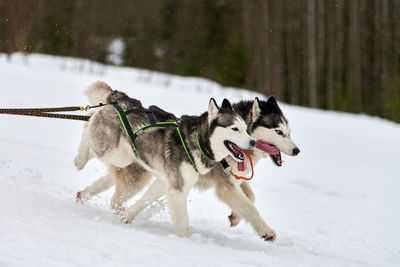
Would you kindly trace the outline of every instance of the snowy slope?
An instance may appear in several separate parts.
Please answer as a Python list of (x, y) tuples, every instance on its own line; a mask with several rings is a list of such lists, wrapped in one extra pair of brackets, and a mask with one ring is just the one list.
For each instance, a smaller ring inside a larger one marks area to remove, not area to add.
[[(74, 203), (75, 194), (104, 173), (104, 166), (95, 159), (81, 172), (76, 171), (72, 163), (80, 140), (82, 122), (39, 118), (0, 115), (0, 266), (161, 266), (306, 266), (400, 266), (400, 168), (399, 163), (400, 125), (373, 117), (308, 109), (281, 104), (282, 108), (291, 124), (293, 138), (302, 151), (297, 158), (285, 156), (282, 168), (275, 167), (270, 160), (264, 160), (257, 166), (255, 179), (251, 182), (256, 195), (256, 205), (263, 217), (278, 232), (277, 241), (272, 244), (264, 242), (256, 235), (248, 224), (242, 222), (236, 229), (228, 226), (229, 209), (217, 200), (213, 191), (200, 193), (195, 190), (189, 194), (189, 215), (193, 237), (180, 239), (174, 233), (166, 202), (162, 199), (139, 215), (130, 226), (119, 223), (120, 217), (110, 212), (109, 203), (112, 189), (95, 198), (85, 205), (78, 205)], [(129, 68), (108, 67), (82, 60), (39, 55), (23, 56), (16, 53), (9, 62), (4, 55), (0, 54), (0, 107), (40, 107), (86, 105), (87, 101), (81, 92), (87, 85), (98, 79), (106, 80), (113, 88), (126, 91), (130, 96), (138, 98), (146, 105), (155, 104), (177, 114), (198, 114), (206, 110), (209, 97), (213, 96), (220, 101), (226, 96), (233, 101), (254, 98), (255, 94), (221, 87), (213, 82), (194, 78), (185, 78)]]

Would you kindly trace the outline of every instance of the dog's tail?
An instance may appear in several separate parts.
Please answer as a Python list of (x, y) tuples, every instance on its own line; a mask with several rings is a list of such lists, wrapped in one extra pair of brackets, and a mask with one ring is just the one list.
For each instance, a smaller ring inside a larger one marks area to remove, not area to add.
[(95, 82), (89, 86), (88, 86), (84, 92), (87, 97), (88, 97), (90, 104), (95, 105), (102, 103), (104, 104), (107, 103), (108, 98), (113, 91), (111, 87), (106, 83), (103, 81), (97, 81)]

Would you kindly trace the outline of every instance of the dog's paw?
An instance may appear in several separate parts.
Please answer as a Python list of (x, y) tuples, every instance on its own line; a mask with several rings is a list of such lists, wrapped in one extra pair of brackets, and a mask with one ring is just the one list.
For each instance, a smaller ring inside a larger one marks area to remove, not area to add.
[(117, 205), (114, 203), (111, 204), (111, 209), (112, 209), (114, 214), (124, 216), (125, 214), (126, 208), (121, 205)]
[(77, 192), (75, 200), (76, 203), (83, 203), (83, 197), (82, 199), (83, 193), (83, 191), (78, 191), (80, 192)]
[(90, 197), (88, 193), (85, 190), (77, 192), (75, 200), (77, 204), (78, 203), (84, 204), (85, 201), (89, 199), (90, 199)]
[(121, 223), (126, 224), (130, 224), (132, 222), (133, 218), (131, 218), (128, 216), (124, 215), (121, 219)]
[(276, 240), (276, 232), (272, 229), (270, 228), (261, 238), (265, 239), (264, 240), (264, 241), (273, 242)]
[(228, 216), (228, 218), (230, 222), (230, 227), (234, 227), (238, 225), (241, 220), (241, 217), (237, 214), (233, 212), (232, 211), (231, 215)]
[(74, 164), (75, 166), (78, 171), (82, 170), (85, 166), (87, 162), (87, 160), (86, 160), (80, 156), (78, 154), (74, 159)]

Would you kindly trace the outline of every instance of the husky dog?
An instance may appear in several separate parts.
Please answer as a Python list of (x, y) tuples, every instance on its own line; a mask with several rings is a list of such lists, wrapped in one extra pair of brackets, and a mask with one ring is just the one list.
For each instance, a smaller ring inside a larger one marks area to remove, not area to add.
[[(257, 140), (256, 146), (258, 149), (249, 152), (255, 165), (262, 158), (269, 156), (278, 167), (282, 165), (281, 151), (288, 155), (296, 156), (300, 151), (291, 139), (288, 122), (278, 105), (274, 97), (269, 97), (267, 101), (260, 101), (257, 97), (254, 102), (244, 101), (233, 105), (234, 109), (246, 122), (250, 135)], [(251, 167), (248, 160), (244, 163), (237, 163), (229, 157), (226, 159), (230, 166), (230, 172), (226, 172), (218, 163), (207, 175), (201, 175), (195, 186), (201, 189), (215, 187), (218, 197), (230, 207), (233, 211), (229, 218), (232, 227), (237, 225), (242, 217), (252, 225), (257, 234), (267, 241), (275, 241), (276, 233), (264, 221), (253, 204), (255, 200), (254, 194), (250, 187), (248, 182), (234, 179), (234, 175), (247, 175), (250, 171)], [(115, 192), (111, 202), (113, 208), (119, 211), (123, 210), (122, 205), (142, 189), (151, 179), (151, 174), (136, 163), (120, 169), (111, 166), (107, 175), (101, 178), (81, 192), (77, 193), (77, 201), (82, 201), (106, 190), (115, 184)], [(153, 193), (153, 186), (148, 190), (144, 196), (125, 212), (125, 217), (123, 222), (128, 223), (143, 209), (161, 196)]]
[[(138, 100), (129, 98), (125, 93), (114, 91), (104, 82), (97, 82), (85, 90), (91, 104), (104, 103), (110, 104), (103, 107), (94, 113), (85, 128), (75, 161), (76, 168), (82, 169), (90, 158), (95, 157), (107, 164), (123, 169), (133, 163), (139, 164), (142, 168), (157, 177), (149, 190), (154, 195), (166, 195), (172, 218), (178, 236), (190, 236), (186, 199), (189, 191), (198, 180), (200, 175), (206, 175), (217, 162), (230, 155), (235, 161), (240, 162), (244, 160), (244, 149), (253, 149), (255, 142), (246, 132), (247, 127), (242, 118), (233, 112), (232, 107), (228, 100), (224, 100), (220, 109), (214, 99), (210, 100), (208, 111), (199, 116), (182, 116), (177, 127), (154, 127), (141, 134), (133, 144), (124, 131), (125, 126), (120, 122), (121, 115), (116, 112), (114, 104), (125, 110), (135, 110), (132, 112), (126, 113), (132, 128), (136, 129), (148, 124), (150, 119), (146, 115), (150, 110), (144, 108)], [(166, 118), (166, 113), (160, 109), (154, 108), (151, 112), (154, 120), (158, 122)], [(200, 149), (206, 149), (213, 160), (203, 158)], [(203, 144), (202, 148), (198, 145), (199, 141)]]
[[(289, 126), (288, 121), (279, 107), (275, 97), (271, 96), (267, 101), (260, 101), (257, 97), (253, 103), (243, 101), (233, 105), (234, 109), (246, 122), (249, 134), (256, 140), (256, 149), (249, 152), (254, 165), (258, 163), (260, 159), (269, 156), (275, 165), (279, 167), (283, 164), (281, 152), (291, 156), (296, 156), (300, 153), (300, 149), (296, 145), (291, 138), (291, 130)], [(238, 225), (242, 217), (253, 225), (258, 225), (254, 222), (232, 209), (232, 214), (228, 217), (232, 227)], [(240, 186), (243, 192), (253, 204), (255, 200), (255, 196), (248, 182), (242, 182)], [(245, 168), (234, 168), (232, 173), (235, 175), (242, 174), (249, 174), (251, 167), (249, 161), (246, 161), (246, 167), (244, 172), (240, 172)], [(231, 166), (236, 167), (229, 158), (227, 160)], [(261, 218), (257, 218), (257, 215), (254, 215), (255, 220), (260, 222)]]

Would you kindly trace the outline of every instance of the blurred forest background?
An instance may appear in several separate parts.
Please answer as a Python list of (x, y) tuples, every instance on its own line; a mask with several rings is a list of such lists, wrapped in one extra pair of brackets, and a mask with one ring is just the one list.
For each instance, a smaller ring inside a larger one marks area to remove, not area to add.
[[(400, 0), (206, 0), (121, 0), (117, 1), (97, 0), (75, 0), (65, 1), (43, 0), (0, 0), (0, 52), (12, 53), (16, 51), (33, 52), (86, 58), (110, 64), (131, 66), (188, 76), (200, 76), (214, 80), (226, 86), (242, 87), (277, 96), (279, 100), (294, 104), (320, 108), (372, 114), (400, 122)], [(113, 50), (118, 50), (116, 59)]]

